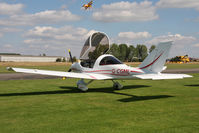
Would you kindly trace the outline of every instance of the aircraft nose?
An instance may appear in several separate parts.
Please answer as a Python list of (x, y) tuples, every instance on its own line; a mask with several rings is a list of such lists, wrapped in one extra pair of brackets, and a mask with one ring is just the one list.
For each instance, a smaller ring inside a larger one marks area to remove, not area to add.
[(75, 71), (81, 71), (82, 69), (79, 63), (77, 61), (75, 64), (74, 62), (71, 66), (71, 69)]

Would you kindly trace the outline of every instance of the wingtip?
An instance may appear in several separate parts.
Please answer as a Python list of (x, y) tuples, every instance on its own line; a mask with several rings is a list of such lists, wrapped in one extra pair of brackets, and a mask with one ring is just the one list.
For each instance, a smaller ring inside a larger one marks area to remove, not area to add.
[(13, 67), (7, 67), (5, 68), (9, 71), (15, 71), (11, 68)]
[(190, 75), (187, 75), (187, 74), (183, 77), (188, 78), (192, 78), (194, 76)]

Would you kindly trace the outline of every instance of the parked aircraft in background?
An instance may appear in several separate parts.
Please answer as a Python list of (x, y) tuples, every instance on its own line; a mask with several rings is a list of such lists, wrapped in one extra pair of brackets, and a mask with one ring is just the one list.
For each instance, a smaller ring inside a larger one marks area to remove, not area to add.
[[(146, 58), (138, 67), (131, 67), (124, 64), (114, 56), (109, 54), (105, 54), (110, 50), (110, 45), (108, 36), (104, 33), (100, 32), (96, 32), (89, 36), (82, 49), (80, 56), (81, 61), (73, 63), (70, 68), (68, 72), (55, 71), (43, 70), (32, 69), (16, 68), (8, 68), (9, 70), (13, 70), (18, 72), (47, 75), (64, 77), (77, 78), (81, 79), (77, 83), (77, 88), (83, 91), (87, 91), (88, 89), (87, 85), (96, 80), (112, 80), (114, 88), (119, 89), (123, 87), (119, 82), (114, 80), (135, 79), (150, 79), (154, 80), (171, 79), (180, 79), (189, 77), (193, 77), (186, 74), (166, 74), (160, 73), (167, 68), (164, 65), (168, 56), (172, 42), (163, 42), (158, 44), (157, 46)], [(103, 46), (103, 50), (97, 59), (90, 59), (92, 52), (98, 51)], [(84, 80), (85, 79), (91, 80), (87, 84)]]

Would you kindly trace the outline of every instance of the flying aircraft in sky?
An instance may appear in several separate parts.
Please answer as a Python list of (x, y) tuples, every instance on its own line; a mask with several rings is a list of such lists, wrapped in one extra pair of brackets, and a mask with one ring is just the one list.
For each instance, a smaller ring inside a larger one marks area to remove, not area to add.
[[(150, 79), (154, 80), (171, 79), (178, 79), (187, 78), (192, 76), (185, 74), (166, 74), (161, 72), (166, 69), (165, 63), (172, 45), (172, 42), (163, 42), (158, 44), (157, 46), (146, 58), (138, 67), (132, 67), (128, 66), (122, 62), (112, 55), (106, 54), (110, 48), (110, 44), (108, 36), (104, 33), (100, 32), (96, 32), (89, 36), (84, 45), (81, 52), (80, 57), (81, 61), (73, 63), (68, 71), (68, 72), (55, 71), (43, 70), (34, 69), (14, 68), (8, 68), (9, 70), (13, 70), (17, 72), (37, 74), (64, 77), (76, 78), (81, 79), (77, 83), (77, 88), (83, 91), (87, 91), (88, 89), (87, 85), (88, 85), (95, 80), (112, 80), (114, 88), (118, 89), (122, 89), (123, 86), (116, 80), (133, 79)], [(95, 59), (90, 58), (92, 53), (100, 50), (100, 48), (104, 50), (100, 51), (101, 55)], [(91, 80), (86, 83), (84, 80), (85, 79)], [(72, 60), (71, 54), (69, 51), (71, 59)]]
[(92, 0), (86, 4), (85, 3), (82, 7), (86, 10), (92, 7), (93, 1), (94, 0)]

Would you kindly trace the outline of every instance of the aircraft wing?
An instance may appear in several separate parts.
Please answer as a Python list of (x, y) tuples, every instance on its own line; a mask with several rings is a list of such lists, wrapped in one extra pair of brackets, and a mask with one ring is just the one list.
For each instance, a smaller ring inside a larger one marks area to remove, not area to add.
[(138, 75), (134, 75), (134, 77), (141, 79), (150, 79), (155, 80), (170, 79), (181, 79), (185, 78), (192, 77), (191, 75), (183, 74), (165, 74), (159, 73), (161, 74), (146, 74)]
[(32, 69), (16, 68), (12, 68), (10, 67), (6, 69), (11, 70), (12, 70), (16, 72), (28, 73), (35, 74), (47, 75), (52, 76), (66, 77), (75, 78), (90, 79), (95, 80), (99, 80), (112, 79), (112, 77), (101, 74), (86, 73), (82, 73), (66, 72), (56, 71), (44, 70)]

